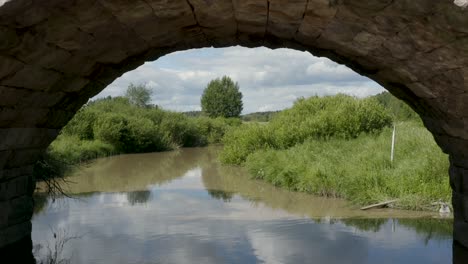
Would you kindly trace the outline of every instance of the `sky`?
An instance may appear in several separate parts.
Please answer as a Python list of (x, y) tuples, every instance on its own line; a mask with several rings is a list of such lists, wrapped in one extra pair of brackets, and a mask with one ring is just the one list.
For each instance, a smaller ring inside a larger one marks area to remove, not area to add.
[(148, 62), (136, 69), (126, 73), (111, 84), (93, 99), (109, 96), (118, 96), (123, 94), (130, 83), (139, 84), (146, 84), (152, 91), (152, 103), (166, 109), (177, 111), (194, 111), (201, 110), (200, 103), (200, 98), (204, 89), (210, 80), (227, 75), (237, 82), (243, 95), (244, 110), (243, 114), (260, 111), (274, 111), (290, 107), (297, 98), (317, 95), (321, 96), (343, 93), (359, 97), (364, 97), (385, 91), (381, 86), (368, 78), (360, 75), (343, 65), (339, 65), (326, 58), (320, 58), (313, 56), (309, 53), (289, 49), (247, 48), (237, 46), (228, 48), (212, 48), (194, 49), (172, 53), (152, 62)]

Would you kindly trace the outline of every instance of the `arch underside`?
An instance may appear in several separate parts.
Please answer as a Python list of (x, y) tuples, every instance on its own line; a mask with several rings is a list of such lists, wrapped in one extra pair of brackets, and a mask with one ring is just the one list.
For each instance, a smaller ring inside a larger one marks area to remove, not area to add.
[(468, 12), (456, 6), (449, 0), (246, 0), (73, 0), (12, 0), (0, 7), (0, 209), (0, 247), (13, 243), (30, 233), (31, 227), (33, 179), (31, 175), (33, 164), (62, 128), (80, 107), (119, 76), (143, 64), (175, 51), (205, 47), (224, 47), (236, 45), (251, 47), (287, 48), (308, 51), (314, 55), (327, 57), (373, 79), (416, 110), (443, 150), (450, 155), (451, 166), (450, 173), (455, 213), (455, 239), (468, 248), (468, 122)]

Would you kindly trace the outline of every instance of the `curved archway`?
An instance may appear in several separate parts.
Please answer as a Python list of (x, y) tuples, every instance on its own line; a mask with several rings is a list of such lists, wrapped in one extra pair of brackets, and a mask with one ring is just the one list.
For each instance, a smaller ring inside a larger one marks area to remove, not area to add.
[(0, 6), (0, 191), (1, 214), (0, 219), (0, 248), (16, 241), (30, 234), (32, 207), (31, 194), (35, 186), (31, 176), (32, 166), (38, 157), (56, 136), (58, 132), (85, 102), (122, 74), (144, 63), (174, 51), (203, 47), (224, 47), (236, 45), (251, 47), (264, 46), (272, 48), (284, 47), (308, 51), (315, 55), (328, 57), (376, 81), (416, 110), (443, 150), (450, 155), (451, 166), (450, 173), (455, 213), (455, 240), (468, 247), (468, 184), (466, 180), (468, 173), (468, 47), (468, 12), (449, 1), (401, 0), (235, 0), (231, 1), (189, 0), (139, 0), (135, 1), (115, 0), (47, 1), (11, 0)]

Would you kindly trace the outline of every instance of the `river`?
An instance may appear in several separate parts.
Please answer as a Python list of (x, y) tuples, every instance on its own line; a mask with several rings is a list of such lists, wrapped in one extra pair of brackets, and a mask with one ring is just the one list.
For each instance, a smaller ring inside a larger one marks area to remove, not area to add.
[(32, 235), (35, 256), (39, 264), (51, 258), (68, 263), (247, 263), (407, 263), (450, 263), (452, 256), (452, 220), (440, 218), (436, 213), (382, 209), (362, 211), (340, 199), (321, 198), (301, 193), (290, 192), (260, 181), (251, 180), (243, 168), (222, 166), (217, 160), (218, 147), (183, 149), (171, 152), (125, 155), (100, 159), (77, 169), (66, 179), (70, 182), (63, 186), (71, 196), (53, 198), (37, 192)]

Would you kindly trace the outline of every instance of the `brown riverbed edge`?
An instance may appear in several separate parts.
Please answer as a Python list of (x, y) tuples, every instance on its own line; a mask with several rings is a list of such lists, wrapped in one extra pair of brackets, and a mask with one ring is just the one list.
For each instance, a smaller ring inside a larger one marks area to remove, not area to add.
[(370, 205), (360, 208), (362, 210), (366, 210), (378, 207), (382, 207), (389, 204), (394, 203), (400, 200), (398, 199), (393, 199), (395, 200), (390, 200), (382, 202), (375, 204)]

